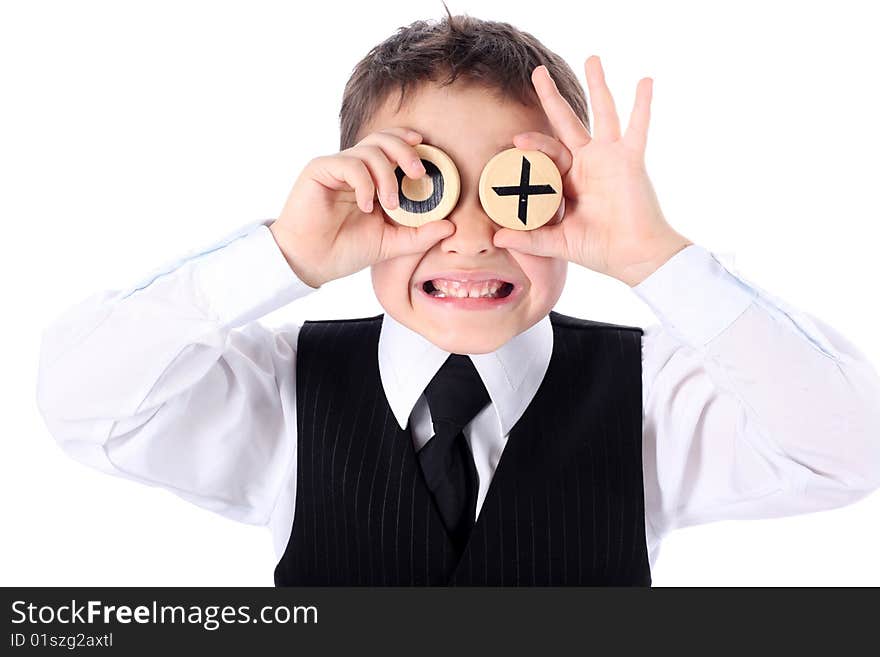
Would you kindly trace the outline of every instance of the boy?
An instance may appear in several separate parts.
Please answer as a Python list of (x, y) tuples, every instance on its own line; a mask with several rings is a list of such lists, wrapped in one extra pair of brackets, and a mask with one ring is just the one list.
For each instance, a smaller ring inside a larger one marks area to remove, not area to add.
[[(38, 398), (49, 428), (70, 455), (108, 472), (162, 487), (229, 518), (271, 527), (277, 554), (275, 584), (466, 585), (649, 585), (661, 538), (674, 528), (721, 519), (769, 517), (831, 508), (856, 501), (880, 485), (880, 385), (871, 364), (837, 332), (725, 270), (711, 254), (675, 231), (664, 219), (644, 166), (652, 80), (640, 80), (629, 125), (623, 133), (597, 57), (584, 65), (596, 124), (590, 132), (585, 96), (569, 66), (531, 36), (505, 24), (452, 16), (436, 24), (415, 22), (372, 50), (354, 71), (341, 104), (341, 152), (312, 160), (299, 176), (278, 219), (251, 227), (150, 277), (130, 290), (92, 297), (58, 320), (44, 335)], [(531, 232), (500, 228), (482, 211), (475, 188), (482, 167), (495, 153), (511, 146), (544, 151), (563, 173), (564, 203), (550, 223)], [(647, 330), (567, 317), (553, 311), (570, 261), (624, 281), (655, 311), (663, 325)], [(395, 166), (413, 178), (424, 174), (414, 144), (435, 144), (452, 157), (461, 174), (461, 198), (449, 217), (411, 229), (391, 221), (373, 199), (397, 207)], [(384, 313), (376, 317), (307, 323), (270, 331), (257, 318), (331, 281), (368, 267)]]

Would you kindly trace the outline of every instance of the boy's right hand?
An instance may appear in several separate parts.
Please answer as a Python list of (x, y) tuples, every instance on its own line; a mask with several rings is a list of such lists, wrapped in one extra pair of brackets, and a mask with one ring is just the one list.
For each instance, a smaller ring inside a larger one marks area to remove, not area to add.
[(333, 155), (317, 157), (308, 163), (296, 181), (280, 215), (269, 227), (297, 278), (316, 288), (329, 281), (349, 275), (383, 260), (398, 256), (426, 252), (433, 244), (454, 233), (454, 225), (447, 219), (429, 222), (417, 228), (400, 225), (386, 217), (380, 205), (373, 202), (377, 189), (388, 209), (397, 208), (397, 181), (394, 171), (398, 164), (408, 177), (418, 178), (426, 172), (413, 146), (422, 140), (421, 134), (402, 128), (391, 128), (369, 134), (354, 146)]

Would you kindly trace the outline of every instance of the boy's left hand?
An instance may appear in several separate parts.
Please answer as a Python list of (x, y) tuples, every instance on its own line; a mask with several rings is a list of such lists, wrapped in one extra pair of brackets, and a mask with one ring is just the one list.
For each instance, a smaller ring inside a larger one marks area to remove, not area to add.
[(494, 235), (494, 246), (536, 255), (562, 258), (636, 286), (678, 251), (693, 243), (673, 229), (664, 218), (645, 167), (644, 155), (649, 121), (652, 78), (644, 78), (638, 83), (633, 111), (625, 134), (621, 139), (619, 119), (598, 56), (591, 56), (584, 64), (593, 111), (595, 135), (591, 134), (558, 90), (545, 66), (533, 70), (532, 80), (543, 108), (559, 139), (537, 132), (516, 135), (513, 142), (517, 148), (542, 151), (552, 158), (563, 176), (564, 220), (529, 231), (500, 228)]

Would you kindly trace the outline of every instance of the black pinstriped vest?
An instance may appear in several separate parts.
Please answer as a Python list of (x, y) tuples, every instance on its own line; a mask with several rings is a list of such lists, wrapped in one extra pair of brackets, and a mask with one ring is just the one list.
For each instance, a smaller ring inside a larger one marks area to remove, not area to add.
[(464, 553), (456, 563), (444, 525), (422, 476), (410, 431), (400, 429), (385, 396), (379, 374), (377, 353), (382, 317), (305, 322), (299, 332), (296, 381), (298, 445), (295, 515), (289, 543), (274, 572), (276, 585), (651, 585), (646, 543), (642, 469), (641, 329), (578, 319), (550, 311), (554, 343), (548, 370), (530, 406), (512, 429)]

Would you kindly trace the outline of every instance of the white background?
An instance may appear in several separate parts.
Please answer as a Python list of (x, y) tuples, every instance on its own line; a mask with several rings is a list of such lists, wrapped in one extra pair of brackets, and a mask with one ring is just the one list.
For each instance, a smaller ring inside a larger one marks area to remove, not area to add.
[[(3, 360), (0, 495), (2, 534), (0, 585), (271, 585), (275, 560), (268, 530), (236, 524), (158, 490), (92, 471), (65, 457), (49, 435), (35, 406), (35, 383), (40, 332), (61, 310), (100, 289), (127, 287), (163, 263), (253, 220), (275, 217), (301, 168), (310, 158), (338, 150), (338, 113), (343, 87), (353, 66), (371, 47), (410, 21), (442, 17), (441, 2), (52, 2), (4, 0), (0, 8), (0, 216), (2, 227)], [(828, 321), (880, 364), (876, 283), (880, 117), (877, 78), (880, 48), (870, 2), (530, 2), (449, 0), (452, 12), (505, 21), (532, 33), (569, 62), (583, 84), (583, 60), (598, 53), (625, 126), (640, 77), (655, 78), (647, 165), (666, 216), (678, 231), (719, 254), (736, 254), (735, 268), (759, 286)], [(655, 585), (880, 585), (880, 494), (846, 508), (775, 520), (720, 522), (669, 534), (653, 575)], [(657, 320), (625, 285), (572, 265), (559, 312), (604, 321), (647, 325)], [(365, 270), (263, 318), (267, 324), (381, 313)]]

